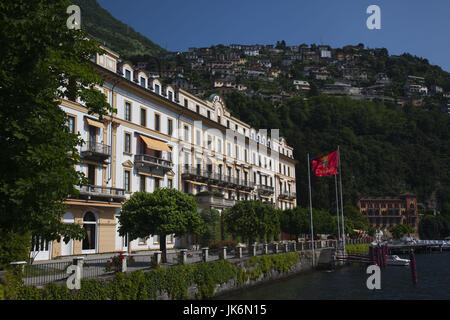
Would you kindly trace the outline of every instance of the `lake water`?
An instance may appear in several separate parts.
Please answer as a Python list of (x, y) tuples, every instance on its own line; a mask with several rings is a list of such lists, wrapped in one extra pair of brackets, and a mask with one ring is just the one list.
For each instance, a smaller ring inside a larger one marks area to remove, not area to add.
[[(418, 279), (418, 283), (413, 285), (410, 267), (389, 266), (381, 270), (381, 290), (368, 290), (366, 284), (367, 279), (370, 275), (366, 273), (367, 265), (355, 264), (343, 267), (331, 272), (323, 271), (313, 271), (300, 274), (290, 278), (276, 281), (251, 288), (247, 288), (243, 291), (218, 298), (225, 300), (231, 299), (236, 300), (298, 300), (309, 299), (332, 300), (340, 299), (353, 300), (372, 300), (377, 299), (381, 300), (436, 299), (450, 299), (450, 252), (438, 253), (416, 254), (416, 264)], [(400, 256), (409, 260), (409, 256)]]

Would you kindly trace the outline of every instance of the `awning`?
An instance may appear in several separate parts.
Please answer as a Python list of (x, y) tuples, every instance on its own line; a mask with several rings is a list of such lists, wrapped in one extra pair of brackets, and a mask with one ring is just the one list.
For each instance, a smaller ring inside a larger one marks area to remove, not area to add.
[(105, 127), (103, 123), (97, 120), (92, 119), (85, 117), (86, 120), (89, 125), (102, 129), (106, 128)]
[(172, 152), (172, 151), (165, 142), (154, 139), (141, 135), (139, 135), (142, 139), (148, 148), (155, 150), (163, 151)]

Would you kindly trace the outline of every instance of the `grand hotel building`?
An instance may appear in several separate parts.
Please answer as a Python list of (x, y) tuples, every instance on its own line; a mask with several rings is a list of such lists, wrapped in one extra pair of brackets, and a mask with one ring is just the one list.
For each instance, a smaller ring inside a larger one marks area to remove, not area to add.
[[(49, 243), (36, 241), (31, 255), (38, 260), (47, 260), (61, 256), (113, 252), (129, 249), (135, 251), (159, 248), (158, 237), (150, 235), (143, 239), (137, 239), (130, 242), (118, 234), (118, 221), (121, 205), (133, 192), (140, 191), (152, 192), (159, 187), (175, 188), (184, 192), (195, 194), (204, 191), (219, 191), (224, 197), (218, 196), (216, 192), (204, 193), (197, 197), (199, 208), (214, 208), (220, 210), (231, 206), (238, 200), (259, 199), (281, 209), (296, 207), (296, 182), (293, 150), (282, 137), (278, 137), (278, 130), (259, 130), (231, 116), (220, 96), (214, 95), (207, 100), (203, 100), (183, 90), (165, 85), (157, 78), (150, 78), (146, 72), (135, 70), (131, 64), (120, 60), (118, 55), (106, 48), (106, 53), (95, 57), (92, 61), (99, 75), (105, 82), (100, 89), (117, 112), (103, 117), (102, 121), (88, 113), (82, 101), (61, 100), (61, 108), (68, 114), (70, 131), (79, 133), (85, 144), (79, 148), (81, 161), (75, 168), (83, 172), (89, 180), (89, 185), (81, 186), (79, 196), (67, 200), (67, 211), (63, 218), (64, 223), (79, 223), (86, 229), (87, 237), (81, 241), (72, 240), (67, 244), (61, 241)], [(167, 247), (175, 247), (180, 244), (179, 239), (169, 235)]]

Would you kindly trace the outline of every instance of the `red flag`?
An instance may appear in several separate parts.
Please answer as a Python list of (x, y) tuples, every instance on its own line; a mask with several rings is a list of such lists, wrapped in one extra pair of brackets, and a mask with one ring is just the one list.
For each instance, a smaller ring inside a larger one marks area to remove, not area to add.
[(339, 174), (338, 170), (337, 172), (338, 166), (338, 152), (337, 150), (329, 154), (316, 158), (312, 160), (313, 165), (312, 166), (312, 170), (316, 176), (320, 176), (320, 177)]

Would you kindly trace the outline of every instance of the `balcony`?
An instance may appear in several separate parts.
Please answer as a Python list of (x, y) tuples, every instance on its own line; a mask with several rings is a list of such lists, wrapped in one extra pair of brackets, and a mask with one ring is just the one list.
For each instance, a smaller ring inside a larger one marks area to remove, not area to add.
[(111, 146), (102, 143), (96, 142), (88, 142), (81, 147), (81, 155), (84, 159), (91, 160), (97, 162), (103, 162), (108, 159), (111, 155)]
[(140, 168), (154, 169), (171, 170), (173, 166), (173, 165), (172, 161), (160, 158), (153, 156), (140, 154), (134, 156), (134, 161), (135, 167), (139, 169)]
[(257, 187), (259, 193), (265, 195), (270, 195), (274, 193), (274, 187), (261, 184), (260, 183)]
[(199, 207), (209, 207), (224, 208), (228, 208), (233, 206), (236, 202), (236, 200), (232, 199), (225, 199), (222, 195), (222, 197), (211, 194), (210, 195), (206, 194), (204, 194), (196, 196), (197, 200), (197, 203)]
[(240, 179), (225, 175), (216, 173), (196, 167), (184, 167), (182, 173), (182, 178), (186, 180), (190, 180), (202, 182), (209, 184), (246, 190), (251, 191), (254, 187), (254, 183), (250, 181), (245, 181), (244, 179)]
[(279, 196), (279, 198), (283, 199), (292, 200), (296, 199), (296, 192), (282, 191)]
[(111, 202), (122, 202), (125, 198), (125, 190), (123, 189), (109, 187), (89, 185), (83, 185), (80, 187), (76, 187), (79, 191), (79, 195), (81, 199), (92, 200), (104, 201)]

